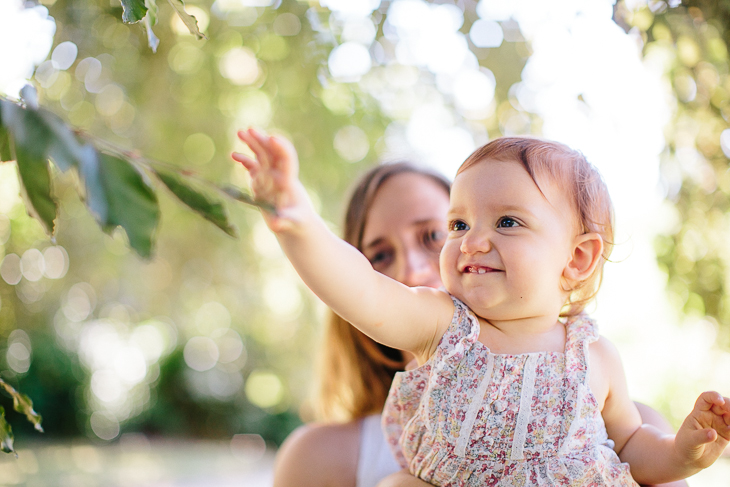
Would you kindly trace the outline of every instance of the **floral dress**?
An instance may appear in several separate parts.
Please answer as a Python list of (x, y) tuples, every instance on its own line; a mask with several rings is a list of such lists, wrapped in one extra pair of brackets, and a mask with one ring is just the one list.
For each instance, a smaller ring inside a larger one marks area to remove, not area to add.
[(583, 314), (566, 322), (566, 343), (564, 352), (541, 352), (513, 355), (492, 353), (478, 339), (480, 329), (477, 317), (460, 301), (452, 296), (455, 306), (454, 317), (431, 359), (418, 369), (397, 373), (386, 403), (382, 421), (386, 437), (401, 466), (423, 480), (438, 486), (512, 486), (535, 485), (586, 486), (636, 486), (629, 472), (628, 464), (620, 462), (608, 437), (596, 400), (588, 386), (588, 345), (599, 338), (594, 323)]

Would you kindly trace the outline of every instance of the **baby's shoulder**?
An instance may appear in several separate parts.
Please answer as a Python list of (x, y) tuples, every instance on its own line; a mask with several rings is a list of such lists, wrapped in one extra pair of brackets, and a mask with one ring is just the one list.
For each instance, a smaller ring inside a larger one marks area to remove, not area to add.
[(620, 360), (620, 356), (617, 348), (609, 339), (602, 335), (597, 334), (595, 340), (589, 344), (589, 348), (591, 355), (607, 360)]

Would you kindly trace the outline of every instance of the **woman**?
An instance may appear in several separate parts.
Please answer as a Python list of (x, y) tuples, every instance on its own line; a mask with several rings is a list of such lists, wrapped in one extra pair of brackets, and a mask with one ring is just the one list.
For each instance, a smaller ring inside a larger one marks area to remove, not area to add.
[[(296, 430), (283, 444), (278, 454), (274, 474), (274, 487), (367, 487), (424, 486), (428, 485), (400, 470), (384, 440), (380, 427), (380, 414), (395, 372), (403, 370), (410, 359), (398, 351), (378, 344), (332, 313), (325, 334), (324, 348), (320, 356), (319, 389), (319, 414), (326, 423), (304, 425)], [(444, 177), (407, 163), (377, 166), (363, 176), (352, 194), (345, 218), (344, 239), (364, 253), (376, 270), (409, 286), (441, 287), (437, 257), (445, 237), (450, 184)], [(671, 428), (657, 412), (643, 405), (638, 405), (643, 419), (671, 433)], [(673, 485), (687, 485), (682, 481)]]

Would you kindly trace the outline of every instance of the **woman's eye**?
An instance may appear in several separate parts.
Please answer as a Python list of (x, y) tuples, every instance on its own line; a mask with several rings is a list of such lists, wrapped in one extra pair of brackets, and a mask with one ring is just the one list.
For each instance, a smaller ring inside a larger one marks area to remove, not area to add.
[(450, 223), (449, 227), (450, 231), (463, 231), (468, 229), (468, 225), (465, 222), (456, 220)]
[(446, 237), (446, 233), (442, 230), (435, 230), (426, 231), (423, 236), (423, 242), (426, 248), (439, 252), (444, 243)]
[(513, 218), (509, 217), (503, 217), (499, 219), (497, 226), (499, 228), (512, 228), (521, 226), (519, 222)]
[(368, 257), (369, 261), (374, 268), (381, 268), (388, 265), (391, 259), (391, 253), (386, 251), (381, 251), (374, 254)]

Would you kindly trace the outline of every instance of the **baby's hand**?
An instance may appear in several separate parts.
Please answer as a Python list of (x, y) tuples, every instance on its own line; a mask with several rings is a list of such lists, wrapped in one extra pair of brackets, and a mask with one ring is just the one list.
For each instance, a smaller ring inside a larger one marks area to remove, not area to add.
[(730, 399), (723, 397), (718, 392), (703, 392), (697, 400), (693, 410), (683, 423), (676, 436), (675, 447), (679, 455), (689, 463), (698, 468), (705, 468), (711, 465), (724, 451), (730, 440)]
[(300, 219), (298, 212), (304, 206), (309, 207), (306, 192), (298, 179), (298, 159), (295, 149), (288, 140), (274, 136), (269, 136), (252, 129), (238, 131), (237, 136), (255, 153), (255, 160), (242, 153), (233, 153), (232, 158), (241, 163), (248, 171), (251, 177), (251, 187), (256, 199), (272, 204), (276, 210), (276, 215), (264, 213), (265, 219), (269, 227), (275, 232), (283, 231), (288, 228), (290, 223)]

